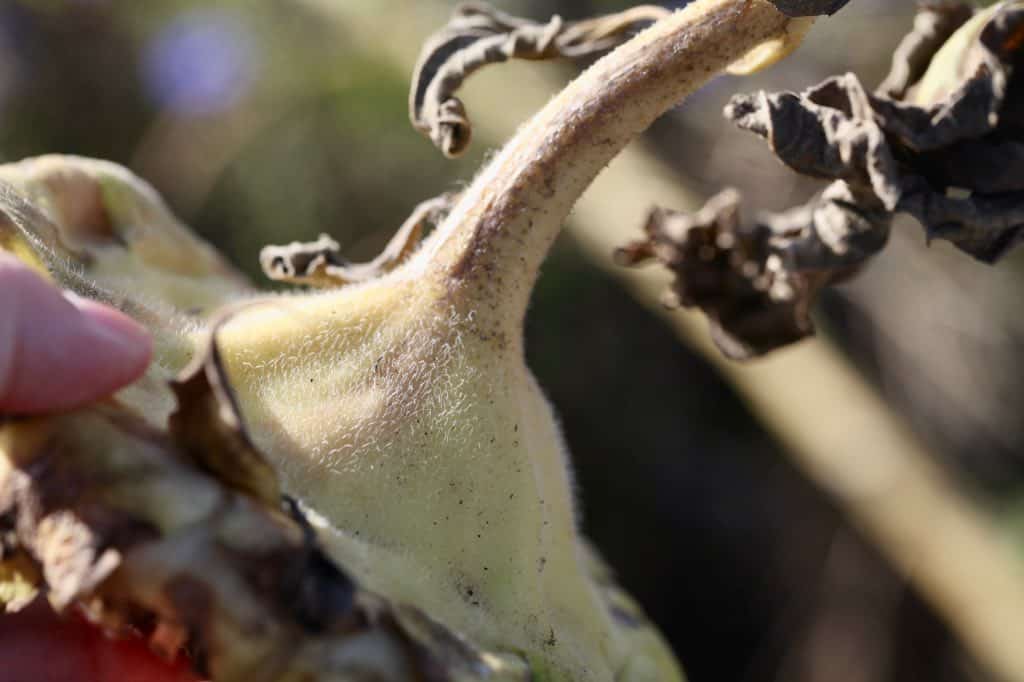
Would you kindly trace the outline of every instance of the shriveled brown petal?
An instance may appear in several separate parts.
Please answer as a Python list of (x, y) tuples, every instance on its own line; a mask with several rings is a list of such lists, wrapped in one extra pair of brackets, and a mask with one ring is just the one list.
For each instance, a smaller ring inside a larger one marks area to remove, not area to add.
[[(951, 9), (947, 27), (932, 27), (933, 35), (918, 28), (903, 55), (906, 62), (895, 66), (887, 88), (893, 92), (907, 92), (922, 85), (910, 82), (915, 75), (929, 80), (928, 93), (947, 92), (941, 99), (920, 104), (866, 91), (854, 75), (835, 76), (802, 93), (761, 93), (734, 97), (725, 114), (740, 126), (765, 138), (782, 161), (802, 174), (845, 182), (856, 210), (865, 215), (884, 210), (910, 213), (922, 223), (929, 237), (946, 239), (974, 257), (991, 263), (1021, 239), (1024, 223), (1019, 207), (1024, 203), (1024, 145), (1020, 122), (1011, 114), (1024, 110), (1020, 78), (1014, 78), (1014, 62), (1019, 60), (1024, 39), (1024, 3), (997, 4), (958, 30), (941, 50), (944, 55), (940, 73), (959, 73), (966, 63), (968, 76), (948, 87), (935, 84), (935, 63), (922, 70), (922, 55), (936, 51), (933, 39), (964, 18)], [(934, 10), (925, 10), (927, 22), (938, 23)], [(962, 31), (973, 37), (977, 28), (976, 40), (964, 41)], [(951, 66), (944, 61), (956, 56)]]
[(693, 216), (656, 209), (647, 224), (647, 238), (618, 251), (619, 261), (631, 265), (656, 258), (675, 274), (670, 302), (701, 309), (710, 319), (714, 341), (729, 358), (749, 358), (797, 340), (813, 332), (808, 310), (820, 289), (849, 277), (886, 245), (894, 213), (905, 212), (920, 220), (930, 238), (945, 238), (976, 258), (993, 262), (1024, 237), (1024, 79), (1014, 77), (1014, 66), (1024, 58), (1024, 2), (1004, 2), (975, 14), (963, 4), (947, 3), (922, 8), (913, 30), (897, 51), (891, 73), (877, 93), (868, 92), (853, 74), (832, 77), (803, 92), (759, 93), (734, 97), (725, 114), (740, 126), (765, 138), (779, 158), (799, 173), (833, 181), (819, 197), (784, 213), (762, 215), (751, 227), (740, 225), (738, 193), (726, 191)]
[(844, 181), (837, 181), (826, 188), (820, 195), (806, 204), (782, 213), (761, 215), (758, 220), (768, 226), (776, 236), (772, 242), (773, 252), (779, 256), (786, 271), (797, 273), (826, 275), (829, 282), (835, 282), (846, 277), (883, 249), (888, 241), (891, 226), (892, 214), (879, 205), (867, 206), (854, 188)]
[(425, 44), (415, 68), (409, 99), (410, 119), (415, 128), (426, 134), (446, 156), (456, 157), (468, 147), (471, 136), (471, 125), (463, 103), (454, 94), (470, 75), (486, 65), (514, 59), (538, 60), (585, 57), (612, 48), (625, 41), (637, 27), (667, 16), (672, 10), (653, 5), (643, 5), (617, 13), (576, 22), (566, 22), (556, 15), (544, 24), (503, 13), (483, 3), (472, 2), (458, 6), (448, 24), (433, 35)]
[(822, 287), (843, 278), (884, 245), (888, 224), (861, 225), (859, 216), (844, 215), (843, 208), (849, 192), (839, 182), (833, 189), (807, 206), (785, 214), (769, 216), (751, 225), (742, 225), (739, 212), (740, 196), (735, 190), (727, 190), (714, 197), (695, 215), (655, 209), (646, 224), (647, 239), (622, 248), (616, 255), (620, 265), (635, 265), (654, 259), (671, 269), (674, 278), (666, 303), (701, 309), (709, 318), (713, 339), (725, 356), (740, 360), (749, 359), (804, 338), (815, 331), (809, 313), (812, 301)]
[(985, 262), (996, 262), (1015, 246), (1024, 241), (1024, 197), (1022, 191), (988, 195), (976, 193), (966, 198), (949, 197), (927, 190), (909, 193), (901, 203), (899, 209), (913, 216), (926, 227), (928, 237), (949, 240), (966, 252)]
[(842, 180), (873, 193), (876, 200), (892, 211), (900, 199), (899, 170), (883, 131), (873, 118), (870, 97), (853, 73), (830, 78), (800, 94), (785, 92), (734, 96), (724, 113), (739, 126), (765, 138), (782, 161), (798, 172), (809, 176), (834, 180)]

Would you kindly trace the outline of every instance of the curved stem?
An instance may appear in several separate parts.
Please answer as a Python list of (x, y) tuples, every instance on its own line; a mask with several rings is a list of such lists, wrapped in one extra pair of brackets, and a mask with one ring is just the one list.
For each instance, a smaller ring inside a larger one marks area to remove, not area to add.
[(462, 310), (473, 311), (480, 325), (492, 324), (500, 333), (518, 330), (540, 265), (576, 201), (600, 170), (658, 117), (717, 74), (765, 42), (785, 39), (792, 22), (766, 0), (700, 0), (656, 24), (596, 63), (528, 122), (476, 179), (412, 266), (441, 277), (449, 300)]

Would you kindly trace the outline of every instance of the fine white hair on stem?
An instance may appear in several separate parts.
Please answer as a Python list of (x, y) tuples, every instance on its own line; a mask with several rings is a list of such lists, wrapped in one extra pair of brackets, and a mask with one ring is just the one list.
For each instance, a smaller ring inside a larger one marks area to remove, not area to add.
[(699, 0), (659, 22), (596, 63), (526, 123), (471, 185), (429, 244), (418, 254), (412, 270), (432, 272), (441, 277), (450, 300), (467, 309), (493, 312), (493, 326), (506, 330), (519, 324), (542, 261), (575, 202), (601, 169), (661, 114), (758, 46), (785, 37), (793, 19), (785, 17), (769, 0)]

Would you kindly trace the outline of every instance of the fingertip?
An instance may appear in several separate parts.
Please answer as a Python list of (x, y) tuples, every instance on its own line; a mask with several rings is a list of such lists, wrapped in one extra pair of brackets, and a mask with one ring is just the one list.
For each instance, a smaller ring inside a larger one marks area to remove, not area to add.
[(86, 328), (105, 349), (104, 354), (109, 358), (108, 373), (108, 382), (115, 387), (129, 383), (141, 377), (152, 359), (153, 347), (152, 337), (142, 325), (121, 311), (95, 301), (78, 297), (70, 292), (64, 295), (81, 314)]
[(147, 332), (131, 318), (109, 307), (71, 295), (65, 295), (28, 267), (0, 253), (0, 412), (28, 414), (69, 409), (103, 398), (142, 375), (151, 359), (152, 342)]

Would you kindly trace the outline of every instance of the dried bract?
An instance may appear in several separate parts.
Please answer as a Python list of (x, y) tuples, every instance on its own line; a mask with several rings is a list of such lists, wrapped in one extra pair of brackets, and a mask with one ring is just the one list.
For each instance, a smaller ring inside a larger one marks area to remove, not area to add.
[(967, 6), (946, 3), (921, 9), (913, 30), (896, 51), (891, 72), (877, 93), (868, 92), (853, 74), (832, 77), (802, 93), (761, 93), (734, 97), (725, 114), (740, 126), (767, 139), (780, 159), (799, 173), (834, 181), (810, 203), (779, 214), (764, 214), (750, 227), (741, 226), (738, 215), (739, 195), (731, 190), (720, 194), (694, 216), (656, 209), (646, 225), (647, 239), (620, 250), (618, 260), (628, 266), (656, 258), (675, 274), (669, 303), (702, 309), (710, 319), (715, 343), (730, 358), (746, 359), (798, 340), (814, 331), (808, 312), (819, 289), (848, 277), (886, 245), (894, 213), (905, 212), (920, 220), (929, 237), (944, 238), (978, 259), (993, 262), (1023, 238), (1024, 223), (1024, 84), (1014, 71), (1024, 55), (1024, 2), (1004, 2), (974, 14)]
[(388, 272), (406, 260), (420, 243), (427, 224), (436, 224), (448, 211), (455, 199), (455, 195), (446, 194), (420, 203), (402, 225), (382, 252), (370, 262), (352, 264), (341, 255), (340, 244), (324, 233), (314, 242), (294, 242), (288, 245), (263, 247), (260, 254), (261, 266), (267, 277), (273, 280), (317, 287), (331, 287), (368, 281)]
[(766, 138), (779, 158), (799, 173), (846, 182), (850, 187), (860, 213), (877, 211), (880, 206), (891, 212), (906, 212), (920, 221), (930, 237), (945, 238), (981, 261), (994, 262), (1021, 239), (1024, 228), (1024, 129), (1020, 115), (1024, 108), (1024, 83), (1014, 74), (1024, 33), (1024, 4), (1004, 2), (976, 14), (940, 46), (938, 36), (948, 34), (953, 24), (968, 15), (962, 8), (926, 9), (915, 30), (898, 51), (892, 73), (879, 92), (869, 93), (852, 74), (831, 78), (803, 93), (763, 93), (735, 97), (725, 113), (740, 126)]
[(655, 208), (646, 225), (647, 238), (617, 251), (616, 260), (623, 265), (636, 265), (654, 259), (668, 267), (675, 277), (665, 301), (667, 305), (700, 308), (710, 319), (713, 341), (728, 358), (746, 360), (802, 339), (814, 331), (809, 312), (815, 295), (824, 286), (850, 276), (859, 262), (882, 247), (885, 237), (873, 245), (853, 234), (824, 236), (830, 224), (844, 224), (843, 197), (828, 193), (808, 206), (783, 214), (766, 216), (750, 225), (741, 224), (739, 192), (729, 189), (714, 197), (695, 215)]
[(463, 103), (454, 94), (470, 74), (485, 66), (513, 59), (538, 60), (586, 57), (615, 47), (629, 38), (638, 27), (667, 16), (671, 10), (652, 5), (642, 5), (617, 13), (576, 22), (566, 22), (556, 15), (544, 24), (506, 14), (482, 3), (466, 3), (457, 7), (449, 23), (426, 41), (414, 72), (409, 104), (410, 118), (414, 126), (429, 137), (447, 157), (456, 157), (467, 148), (471, 137), (471, 125)]

